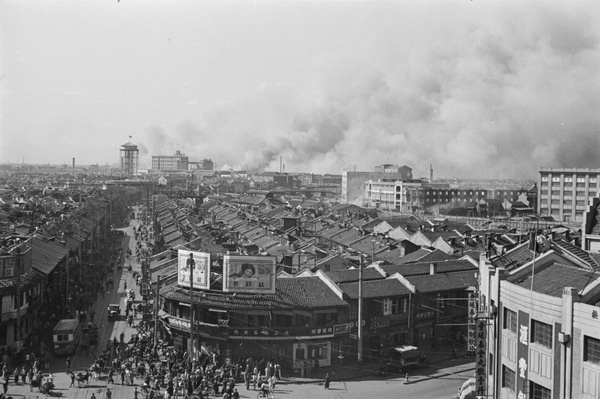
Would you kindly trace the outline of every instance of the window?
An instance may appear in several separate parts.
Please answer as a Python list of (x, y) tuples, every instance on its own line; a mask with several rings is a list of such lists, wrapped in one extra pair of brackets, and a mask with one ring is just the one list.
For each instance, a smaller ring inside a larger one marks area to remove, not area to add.
[(571, 183), (573, 182), (573, 178), (571, 177), (565, 177), (564, 181), (567, 182)]
[(531, 343), (537, 343), (547, 348), (552, 348), (552, 341), (553, 343), (552, 334), (552, 326), (532, 319), (531, 328)]
[(548, 177), (546, 176), (542, 176), (541, 179), (542, 182), (546, 182), (548, 181)]
[(552, 182), (560, 182), (560, 177), (552, 177)]
[(517, 332), (517, 313), (507, 308), (504, 308), (504, 324), (503, 328), (508, 329), (516, 334)]
[(590, 337), (584, 336), (584, 361), (589, 362), (600, 365), (600, 340)]
[(511, 370), (511, 369), (504, 365), (503, 364), (502, 386), (503, 388), (507, 388), (512, 391), (514, 392), (516, 383), (515, 382), (515, 371)]
[(530, 399), (551, 399), (551, 390), (546, 388), (531, 381), (530, 382)]

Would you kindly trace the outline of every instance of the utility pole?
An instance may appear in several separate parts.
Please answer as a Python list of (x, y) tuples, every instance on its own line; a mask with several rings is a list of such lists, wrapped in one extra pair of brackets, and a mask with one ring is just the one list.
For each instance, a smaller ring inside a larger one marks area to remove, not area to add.
[(359, 276), (358, 299), (358, 330), (357, 339), (358, 343), (357, 360), (359, 364), (362, 362), (363, 346), (363, 333), (362, 324), (363, 302), (362, 294), (363, 278), (363, 270), (362, 255), (359, 255)]
[(195, 262), (193, 259), (193, 255), (194, 254), (190, 253), (190, 258), (186, 261), (189, 263), (190, 275), (190, 288), (189, 292), (190, 296), (190, 337), (189, 354), (188, 353), (189, 360), (190, 370), (192, 373), (192, 360), (194, 348), (194, 308), (193, 303), (194, 305), (193, 296), (193, 274), (195, 266)]
[(156, 288), (156, 292), (154, 300), (155, 301), (154, 305), (154, 338), (153, 343), (155, 350), (156, 350), (158, 342), (158, 322), (159, 300), (159, 293), (162, 276), (163, 275), (158, 275), (157, 278)]
[(17, 320), (16, 328), (15, 341), (16, 342), (20, 341), (21, 337), (21, 319), (20, 315), (21, 301), (20, 279), (21, 281), (21, 258), (22, 256), (20, 247), (16, 247), (16, 266), (15, 270), (16, 272), (16, 300), (15, 300)]

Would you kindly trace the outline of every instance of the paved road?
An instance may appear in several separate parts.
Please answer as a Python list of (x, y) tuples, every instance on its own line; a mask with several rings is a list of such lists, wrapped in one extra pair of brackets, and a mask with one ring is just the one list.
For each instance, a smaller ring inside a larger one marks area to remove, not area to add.
[[(360, 376), (350, 376), (341, 372), (337, 374), (333, 368), (331, 373), (332, 382), (329, 390), (324, 390), (322, 381), (296, 378), (284, 379), (277, 387), (274, 398), (293, 399), (376, 399), (399, 398), (424, 399), (446, 399), (455, 398), (459, 386), (473, 374), (473, 363), (459, 359), (432, 366), (431, 368), (411, 376), (407, 385), (404, 377), (392, 378), (374, 377), (370, 371), (366, 370)], [(124, 319), (125, 299), (124, 283), (127, 282), (127, 287), (136, 289), (136, 299), (140, 300), (141, 296), (133, 278), (133, 272), (141, 273), (141, 266), (133, 259), (129, 261), (123, 257), (122, 271), (115, 271), (113, 278), (116, 287), (105, 294), (104, 299), (100, 294), (94, 306), (96, 314), (94, 321), (99, 325), (99, 341), (101, 345), (97, 352), (105, 348), (108, 340), (113, 337), (118, 337), (124, 331), (126, 341), (137, 331), (127, 326)], [(105, 399), (107, 385), (106, 376), (98, 380), (91, 380), (87, 387), (70, 387), (70, 377), (65, 373), (66, 357), (56, 357), (53, 362), (51, 369), (55, 376), (56, 391), (61, 397), (71, 399), (89, 399), (93, 392), (97, 399)], [(39, 393), (35, 387), (32, 393), (28, 385), (15, 385), (11, 383), (7, 392), (14, 398), (47, 398)], [(109, 384), (114, 399), (133, 399), (135, 386)], [(72, 370), (83, 370), (88, 368), (92, 361), (91, 357), (79, 350), (72, 361)], [(127, 235), (122, 242), (124, 255), (128, 247), (135, 253), (136, 244), (133, 233), (133, 227), (138, 225), (137, 220), (132, 220), (129, 227), (125, 229)], [(109, 322), (107, 318), (107, 304), (120, 302), (123, 315), (119, 321)], [(237, 387), (241, 398), (257, 398), (257, 391), (247, 390), (241, 384)], [(133, 271), (129, 272), (126, 266), (132, 263)], [(141, 380), (137, 379), (135, 383), (139, 390)], [(142, 320), (139, 314), (136, 323)]]

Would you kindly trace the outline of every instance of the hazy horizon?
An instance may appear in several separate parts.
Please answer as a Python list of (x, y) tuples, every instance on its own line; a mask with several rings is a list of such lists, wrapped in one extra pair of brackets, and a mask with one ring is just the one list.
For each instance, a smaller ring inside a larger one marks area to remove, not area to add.
[(140, 147), (140, 169), (150, 168), (152, 155), (171, 155), (178, 149), (193, 161), (211, 158), (219, 168), (279, 170), (280, 155), (288, 172), (342, 173), (343, 168), (367, 170), (384, 163), (411, 166), (414, 176), (428, 176), (431, 163), (438, 178), (534, 178), (540, 167), (600, 167), (600, 87), (599, 59), (600, 3), (592, 1), (523, 2), (513, 1), (203, 1), (27, 1), (5, 0), (0, 3), (0, 163), (70, 164), (74, 156), (79, 164), (117, 164), (120, 145), (130, 141)]

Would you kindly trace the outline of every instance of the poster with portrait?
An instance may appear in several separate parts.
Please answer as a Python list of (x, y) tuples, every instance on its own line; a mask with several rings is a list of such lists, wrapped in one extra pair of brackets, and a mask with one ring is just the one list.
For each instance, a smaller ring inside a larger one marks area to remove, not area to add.
[(259, 256), (225, 255), (224, 258), (224, 270), (223, 291), (228, 292), (270, 293), (275, 293), (276, 261), (276, 257)]
[(202, 289), (210, 289), (210, 254), (207, 253), (178, 249), (178, 285), (184, 287), (190, 287), (190, 275), (193, 275), (193, 288)]

